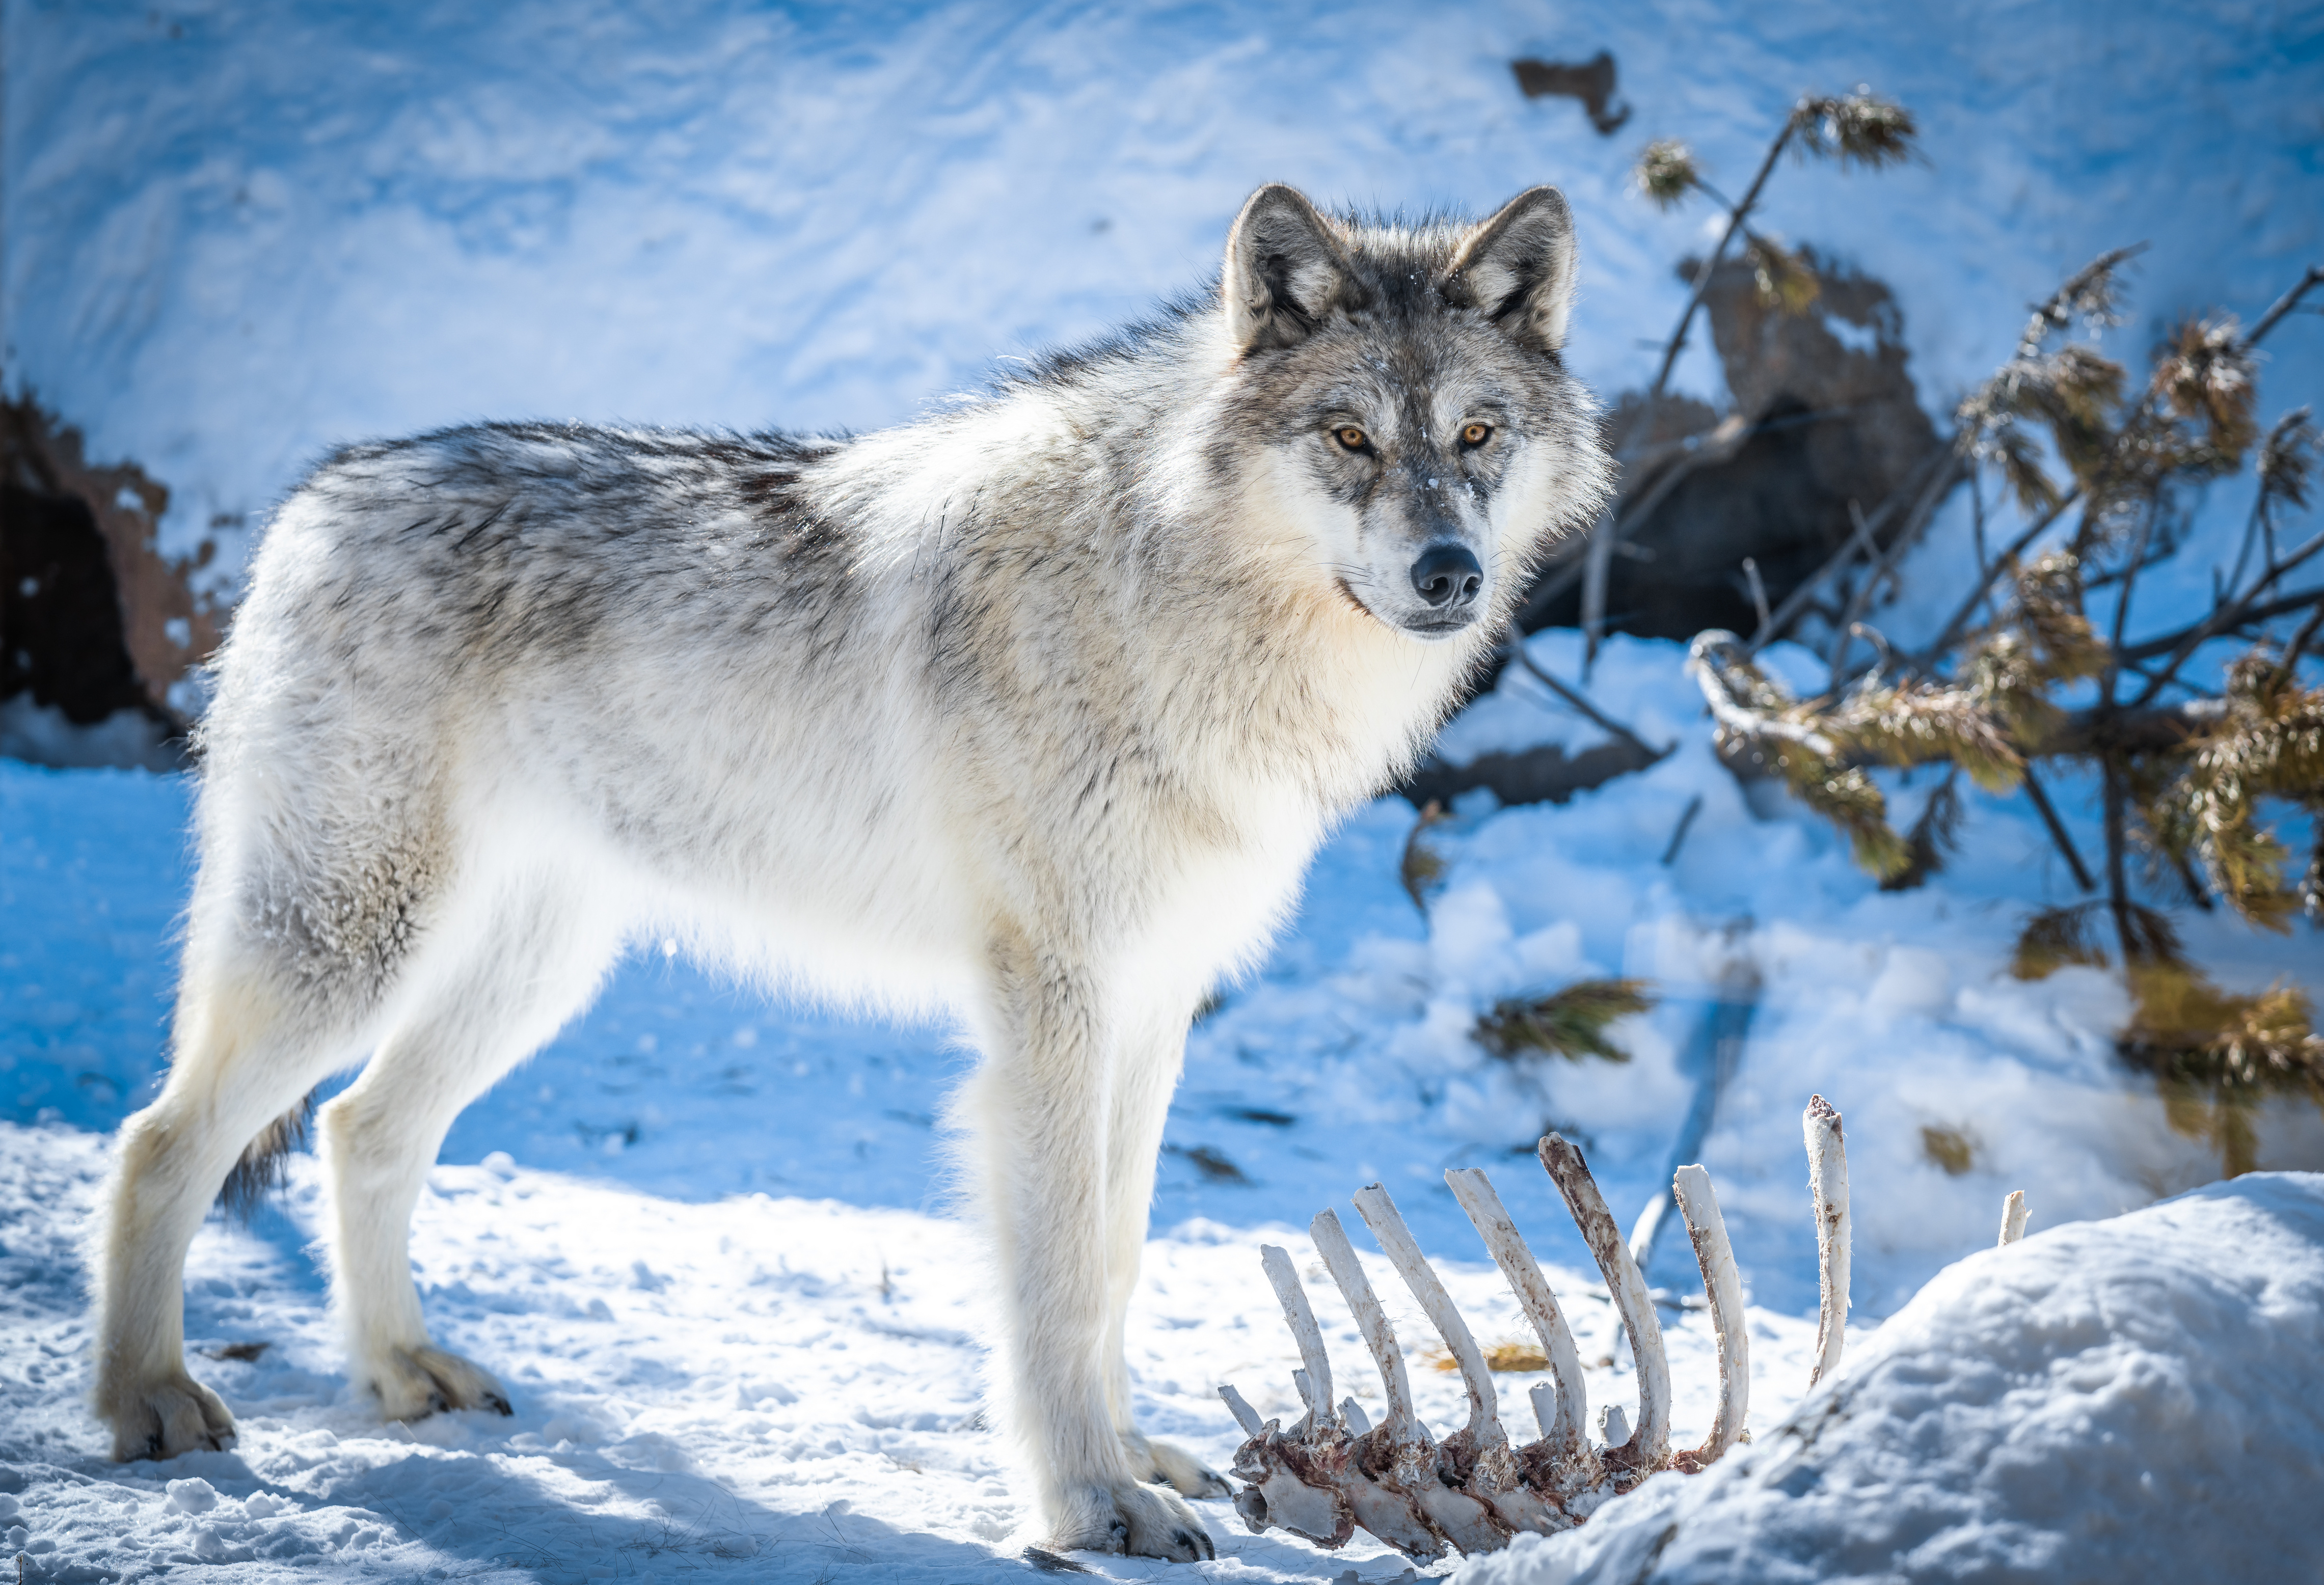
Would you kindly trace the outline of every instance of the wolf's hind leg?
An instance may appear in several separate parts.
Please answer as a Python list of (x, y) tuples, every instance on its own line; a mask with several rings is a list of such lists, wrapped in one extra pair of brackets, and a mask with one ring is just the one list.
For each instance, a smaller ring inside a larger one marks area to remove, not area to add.
[(173, 1028), (171, 1064), (161, 1096), (123, 1125), (94, 1270), (99, 1293), (93, 1406), (112, 1429), (114, 1459), (170, 1458), (190, 1450), (224, 1447), (235, 1438), (233, 1420), (217, 1396), (190, 1378), (183, 1359), (183, 1267), (188, 1247), (235, 1160), (268, 1124), (293, 1109), (317, 1083), (359, 1054), (364, 1033), (315, 999), (300, 999), (253, 963), (222, 964), (199, 938), (190, 945)]
[(510, 1412), (503, 1390), (484, 1369), (429, 1342), (409, 1261), (409, 1225), (420, 1189), (457, 1112), (549, 1039), (587, 1002), (618, 947), (618, 934), (579, 897), (535, 886), (510, 895), (493, 909), (482, 935), (463, 937), (463, 962), (436, 968), (356, 1083), (321, 1110), (319, 1134), (333, 1188), (333, 1291), (349, 1350), (351, 1379), (376, 1396), (383, 1418), (408, 1421), (438, 1410), (485, 1407)]

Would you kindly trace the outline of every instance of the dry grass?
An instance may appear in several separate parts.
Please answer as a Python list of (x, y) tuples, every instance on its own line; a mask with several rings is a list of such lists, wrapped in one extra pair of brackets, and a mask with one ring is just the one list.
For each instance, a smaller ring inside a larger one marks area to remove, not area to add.
[[(1533, 1343), (1506, 1341), (1484, 1348), (1483, 1354), (1489, 1368), (1496, 1373), (1539, 1373), (1548, 1369), (1548, 1360), (1542, 1350)], [(1450, 1373), (1459, 1370), (1458, 1363), (1449, 1350), (1439, 1348), (1422, 1355), (1422, 1362), (1432, 1369)]]

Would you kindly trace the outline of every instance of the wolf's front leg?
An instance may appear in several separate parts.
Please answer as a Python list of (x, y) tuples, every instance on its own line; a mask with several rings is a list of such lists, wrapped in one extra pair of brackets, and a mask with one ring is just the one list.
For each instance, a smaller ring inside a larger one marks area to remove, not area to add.
[(1000, 1261), (1002, 1313), (994, 1378), (998, 1410), (1038, 1478), (1039, 1505), (1053, 1545), (1194, 1561), (1216, 1555), (1203, 1523), (1176, 1492), (1147, 1484), (1114, 1421), (1110, 1404), (1112, 1276), (1107, 1214), (1111, 1030), (1093, 978), (1028, 947), (1001, 954), (986, 1062), (964, 1099), (982, 1160), (982, 1193)]
[(1110, 1099), (1106, 1204), (1110, 1289), (1106, 1350), (1110, 1405), (1113, 1423), (1142, 1479), (1166, 1483), (1185, 1497), (1205, 1498), (1232, 1496), (1232, 1488), (1220, 1474), (1175, 1444), (1148, 1439), (1136, 1424), (1125, 1350), (1126, 1319), (1144, 1251), (1157, 1163), (1171, 1097), (1183, 1067), (1185, 1039), (1195, 1001), (1190, 996), (1125, 1031), (1119, 1046)]

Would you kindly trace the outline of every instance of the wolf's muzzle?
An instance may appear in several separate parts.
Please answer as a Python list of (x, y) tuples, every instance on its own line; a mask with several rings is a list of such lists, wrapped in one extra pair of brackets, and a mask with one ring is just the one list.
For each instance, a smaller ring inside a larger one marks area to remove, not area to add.
[(1411, 567), (1410, 576), (1414, 588), (1429, 606), (1450, 613), (1473, 603), (1481, 589), (1484, 576), (1479, 560), (1466, 547), (1456, 543), (1440, 543), (1428, 547)]

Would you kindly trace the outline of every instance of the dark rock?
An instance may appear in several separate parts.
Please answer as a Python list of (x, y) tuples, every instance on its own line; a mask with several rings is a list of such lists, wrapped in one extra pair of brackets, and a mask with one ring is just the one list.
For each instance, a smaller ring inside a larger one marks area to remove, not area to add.
[[(1689, 398), (1665, 399), (1649, 416), (1641, 399), (1626, 396), (1610, 419), (1610, 442), (1628, 456), (1622, 488), (1625, 512), (1641, 513), (1609, 568), (1606, 610), (1609, 629), (1683, 640), (1710, 627), (1750, 633), (1757, 621), (1740, 567), (1744, 557), (1756, 558), (1771, 605), (1777, 605), (1852, 534), (1851, 501), (1868, 517), (1942, 444), (1912, 388), (1899, 310), (1886, 285), (1802, 252), (1799, 262), (1813, 273), (1821, 290), (1804, 313), (1792, 314), (1763, 299), (1750, 263), (1734, 260), (1719, 268), (1704, 302), (1734, 406), (1724, 416)], [(1528, 614), (1527, 628), (1580, 625), (1581, 593), (1577, 584)]]
[(1629, 105), (1612, 106), (1618, 71), (1613, 56), (1602, 51), (1585, 63), (1546, 62), (1531, 58), (1514, 60), (1511, 66), (1521, 91), (1528, 97), (1567, 97), (1580, 101), (1597, 133), (1609, 136), (1630, 118)]

